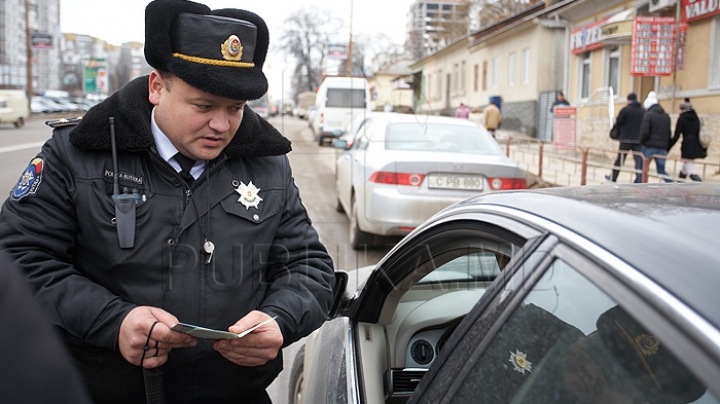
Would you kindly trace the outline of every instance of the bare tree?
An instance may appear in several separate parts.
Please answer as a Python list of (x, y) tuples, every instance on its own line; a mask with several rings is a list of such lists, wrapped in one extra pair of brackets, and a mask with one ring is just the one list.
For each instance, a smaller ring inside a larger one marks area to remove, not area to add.
[(332, 36), (338, 32), (341, 22), (337, 19), (332, 17), (329, 12), (312, 7), (299, 9), (291, 14), (284, 22), (284, 28), (280, 37), (280, 47), (296, 60), (295, 74), (293, 78), (293, 91), (295, 95), (304, 91), (313, 91), (320, 84), (321, 70), (325, 50)]

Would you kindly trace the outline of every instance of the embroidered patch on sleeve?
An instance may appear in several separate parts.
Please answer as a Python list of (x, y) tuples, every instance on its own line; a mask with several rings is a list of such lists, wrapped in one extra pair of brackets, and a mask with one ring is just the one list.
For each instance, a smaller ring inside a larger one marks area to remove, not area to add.
[(33, 159), (28, 166), (19, 179), (18, 182), (13, 189), (10, 196), (12, 200), (19, 201), (27, 197), (36, 193), (41, 183), (44, 160), (38, 157)]

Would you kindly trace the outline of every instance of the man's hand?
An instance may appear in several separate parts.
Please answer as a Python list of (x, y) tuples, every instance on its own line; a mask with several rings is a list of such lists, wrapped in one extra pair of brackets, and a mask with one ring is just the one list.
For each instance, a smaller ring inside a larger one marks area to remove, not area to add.
[[(244, 337), (230, 340), (217, 340), (214, 344), (214, 349), (218, 351), (223, 357), (236, 364), (242, 366), (258, 366), (263, 365), (269, 361), (276, 358), (284, 340), (277, 321), (272, 321), (256, 329)], [(228, 330), (234, 333), (240, 333), (263, 321), (270, 319), (270, 316), (260, 311), (252, 311), (233, 325)]]
[[(163, 365), (168, 360), (168, 354), (172, 348), (182, 348), (196, 345), (197, 339), (188, 335), (170, 330), (170, 328), (179, 322), (175, 316), (161, 309), (147, 306), (138, 306), (129, 312), (121, 324), (118, 339), (118, 346), (121, 353), (128, 362), (150, 369)], [(146, 342), (150, 348), (145, 352), (144, 360), (140, 364)], [(148, 341), (148, 334), (154, 322), (158, 322), (153, 329)]]

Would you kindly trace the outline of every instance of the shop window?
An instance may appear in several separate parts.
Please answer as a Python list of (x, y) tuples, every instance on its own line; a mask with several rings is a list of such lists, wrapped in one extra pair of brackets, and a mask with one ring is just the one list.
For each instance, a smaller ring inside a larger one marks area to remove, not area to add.
[(477, 64), (474, 65), (473, 78), (473, 91), (476, 92), (478, 91), (479, 71), (479, 65)]
[(615, 95), (619, 94), (620, 66), (620, 48), (616, 46), (609, 49), (607, 53), (608, 57), (607, 62), (607, 66), (606, 85), (612, 88)]
[(522, 79), (522, 83), (525, 84), (529, 83), (530, 67), (530, 50), (531, 49), (527, 48), (523, 50), (523, 62)]
[(499, 61), (496, 57), (493, 61), (492, 82), (492, 86), (493, 88), (497, 88), (498, 84), (499, 66)]
[(709, 60), (709, 68), (708, 87), (716, 89), (720, 87), (720, 69), (716, 68), (720, 65), (720, 15), (716, 15), (712, 19), (711, 33), (709, 47), (710, 51)]
[(482, 74), (482, 90), (485, 91), (487, 90), (488, 67), (488, 63), (487, 61), (483, 61)]
[(579, 56), (579, 67), (580, 71), (579, 78), (580, 82), (579, 84), (580, 94), (580, 98), (588, 98), (590, 94), (591, 90), (592, 71), (591, 56), (591, 52), (585, 52)]
[(454, 64), (453, 72), (452, 85), (453, 92), (458, 92), (459, 88), (458, 89), (459, 81), (459, 68), (458, 64)]
[(513, 52), (509, 54), (509, 66), (508, 79), (508, 83), (510, 86), (514, 86), (515, 84), (516, 59), (516, 54), (517, 53)]

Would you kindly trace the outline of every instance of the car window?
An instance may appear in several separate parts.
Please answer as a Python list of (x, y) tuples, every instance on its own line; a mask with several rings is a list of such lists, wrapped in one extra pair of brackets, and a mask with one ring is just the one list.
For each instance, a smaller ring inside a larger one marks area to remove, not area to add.
[(624, 309), (563, 260), (556, 260), (497, 332), (488, 346), (479, 356), (450, 401), (454, 403), (655, 403), (718, 403), (716, 399), (706, 388), (652, 331), (643, 326)]
[(385, 137), (385, 149), (390, 150), (435, 151), (489, 155), (502, 155), (503, 153), (498, 144), (490, 136), (483, 132), (480, 128), (460, 125), (416, 122), (405, 122), (388, 124)]
[(489, 251), (483, 251), (456, 258), (440, 266), (432, 272), (421, 279), (417, 284), (423, 284), (435, 282), (452, 281), (490, 281), (494, 279), (499, 275), (501, 268), (509, 260), (509, 256), (501, 253)]

